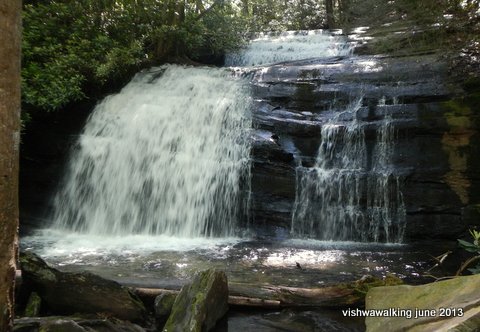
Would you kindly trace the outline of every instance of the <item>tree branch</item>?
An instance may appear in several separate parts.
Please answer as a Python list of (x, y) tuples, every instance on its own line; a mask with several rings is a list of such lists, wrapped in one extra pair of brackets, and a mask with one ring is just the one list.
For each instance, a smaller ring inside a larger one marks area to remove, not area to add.
[(224, 0), (216, 0), (210, 7), (202, 11), (195, 19), (197, 21), (201, 19), (211, 11), (217, 6), (224, 2)]

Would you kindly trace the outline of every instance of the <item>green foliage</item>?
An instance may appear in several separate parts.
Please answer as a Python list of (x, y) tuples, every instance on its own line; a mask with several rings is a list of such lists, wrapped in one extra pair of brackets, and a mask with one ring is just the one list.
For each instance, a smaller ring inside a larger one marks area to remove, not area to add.
[[(480, 231), (472, 230), (470, 230), (470, 233), (473, 239), (473, 242), (470, 242), (459, 239), (457, 240), (459, 244), (460, 247), (469, 252), (477, 254), (477, 256), (475, 256), (465, 263), (463, 268), (466, 268), (469, 264), (469, 262), (473, 262), (478, 260), (480, 253)], [(480, 273), (480, 263), (476, 263), (478, 264), (473, 268), (468, 269), (472, 274), (476, 274)]]
[(213, 1), (167, 0), (79, 0), (52, 0), (48, 1), (25, 1), (23, 11), (23, 20), (24, 24), (23, 45), (22, 88), (24, 105), (29, 109), (56, 110), (70, 103), (93, 95), (97, 97), (101, 92), (108, 90), (109, 86), (123, 84), (137, 69), (150, 65), (182, 58), (193, 58), (205, 54), (221, 54), (238, 48), (243, 42), (243, 21), (229, 2)]
[(112, 38), (111, 34), (115, 35), (121, 27), (112, 25), (106, 18), (86, 1), (52, 1), (35, 4), (28, 4), (24, 6), (23, 15), (24, 26), (23, 43), (22, 89), (24, 103), (33, 107), (48, 110), (58, 109), (70, 102), (85, 98), (85, 87), (87, 83), (100, 89), (109, 78), (123, 74), (132, 66), (138, 64), (142, 59), (142, 52), (139, 41), (123, 38)]
[[(197, 36), (201, 35), (203, 39), (203, 45), (197, 48), (197, 52), (201, 49), (207, 49), (214, 54), (219, 54), (236, 50), (246, 42), (245, 24), (244, 20), (235, 9), (232, 5), (223, 5), (208, 15), (204, 16), (202, 20), (195, 23), (199, 26), (196, 34)], [(193, 16), (190, 20), (196, 20)]]
[(311, 0), (285, 0), (281, 1), (275, 0), (251, 0), (247, 1), (243, 0), (243, 17), (246, 21), (247, 29), (251, 32), (294, 30), (315, 29), (321, 29), (325, 24), (325, 10), (323, 1)]

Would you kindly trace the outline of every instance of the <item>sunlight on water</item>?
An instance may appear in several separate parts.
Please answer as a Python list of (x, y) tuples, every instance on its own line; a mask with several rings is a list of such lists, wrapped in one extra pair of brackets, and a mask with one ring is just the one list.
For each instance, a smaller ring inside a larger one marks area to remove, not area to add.
[(22, 238), (22, 249), (38, 253), (50, 264), (69, 272), (89, 271), (125, 284), (133, 284), (144, 287), (179, 287), (188, 280), (196, 271), (208, 268), (217, 268), (226, 272), (230, 281), (237, 282), (282, 284), (301, 287), (334, 283), (359, 279), (366, 273), (378, 276), (384, 276), (389, 273), (419, 277), (418, 253), (409, 254), (409, 247), (405, 245), (392, 245), (364, 243), (290, 239), (285, 241), (265, 241), (231, 238), (218, 239), (210, 238), (185, 239), (176, 237), (135, 235), (121, 237), (117, 236), (97, 236), (50, 230), (44, 230), (36, 235)]
[(301, 248), (309, 248), (319, 250), (324, 249), (349, 250), (379, 248), (400, 248), (406, 245), (405, 244), (395, 243), (387, 243), (365, 242), (344, 241), (340, 241), (328, 240), (330, 241), (311, 239), (290, 239), (282, 242), (287, 247), (291, 246)]
[(336, 264), (340, 264), (343, 260), (344, 252), (330, 250), (320, 251), (300, 249), (301, 250), (294, 250), (290, 249), (284, 251), (270, 254), (263, 263), (266, 267), (281, 267), (296, 266), (297, 263), (304, 267), (308, 266), (308, 268), (324, 269)]

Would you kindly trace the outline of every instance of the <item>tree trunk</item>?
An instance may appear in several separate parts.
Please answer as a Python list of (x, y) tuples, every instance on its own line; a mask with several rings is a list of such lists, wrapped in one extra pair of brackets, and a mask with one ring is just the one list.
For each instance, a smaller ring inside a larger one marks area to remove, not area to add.
[(333, 0), (325, 0), (326, 12), (327, 19), (327, 23), (328, 29), (332, 29), (335, 28), (334, 9), (334, 7)]
[(205, 9), (204, 5), (202, 1), (203, 0), (196, 0), (196, 13), (198, 14), (204, 11)]
[(14, 289), (14, 284), (16, 265), (17, 238), (18, 222), (18, 175), (20, 100), (20, 49), (21, 27), (21, 0), (0, 0), (0, 124), (0, 332), (11, 331), (13, 327)]
[(242, 3), (242, 14), (246, 17), (250, 16), (249, 15), (249, 1), (247, 0), (243, 0), (241, 1)]
[(350, 0), (340, 0), (339, 3), (339, 4), (340, 24), (343, 29), (345, 25), (346, 27), (350, 21), (350, 12), (349, 14), (350, 6)]
[(177, 25), (180, 25), (184, 23), (186, 14), (185, 13), (185, 0), (179, 0), (177, 4), (176, 14), (177, 16)]
[(166, 24), (170, 26), (176, 26), (177, 24), (177, 17), (176, 13), (177, 7), (177, 0), (168, 0), (167, 3), (166, 20)]

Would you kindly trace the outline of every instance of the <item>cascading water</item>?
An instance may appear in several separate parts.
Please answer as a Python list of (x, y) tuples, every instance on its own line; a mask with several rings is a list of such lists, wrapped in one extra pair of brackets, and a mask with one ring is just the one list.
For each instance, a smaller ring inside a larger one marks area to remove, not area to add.
[[(255, 73), (249, 83), (231, 73), (242, 72), (243, 68), (221, 69), (166, 66), (138, 74), (120, 93), (109, 97), (97, 106), (73, 150), (64, 179), (54, 200), (53, 226), (21, 237), (21, 249), (36, 252), (61, 270), (70, 272), (89, 271), (124, 284), (140, 287), (179, 288), (196, 272), (208, 268), (217, 268), (227, 272), (229, 282), (254, 284), (265, 283), (298, 287), (321, 287), (359, 279), (365, 273), (381, 277), (389, 273), (404, 276), (417, 276), (426, 262), (417, 260), (419, 249), (395, 244), (401, 241), (405, 218), (398, 164), (395, 140), (398, 107), (369, 108), (367, 114), (361, 97), (349, 102), (348, 94), (365, 88), (335, 81), (335, 71), (343, 75), (343, 65), (356, 59), (329, 58), (350, 53), (350, 45), (340, 42), (342, 38), (316, 32), (285, 35), (253, 43), (247, 53), (231, 61), (229, 65), (245, 66), (310, 58), (318, 59), (244, 70)], [(283, 226), (292, 211), (294, 189), (291, 169), (297, 165), (297, 184), (290, 238), (286, 229), (274, 223), (280, 219)], [(252, 209), (256, 222), (249, 224), (249, 232), (240, 233), (242, 222), (248, 220), (251, 166), (252, 170)], [(322, 313), (315, 320), (313, 330), (320, 330), (326, 316)], [(263, 43), (278, 51), (277, 57), (261, 50)], [(367, 84), (364, 91), (372, 98), (379, 90), (372, 92)], [(259, 222), (265, 210), (265, 225)], [(236, 235), (256, 234), (246, 239)], [(390, 102), (392, 93), (385, 89)]]
[(182, 237), (219, 236), (233, 235), (241, 214), (247, 211), (250, 164), (250, 149), (249, 132), (251, 125), (249, 93), (242, 81), (233, 77), (228, 71), (220, 69), (188, 68), (177, 66), (168, 66), (139, 74), (118, 94), (109, 97), (97, 106), (79, 139), (77, 148), (70, 162), (63, 186), (56, 196), (54, 203), (54, 228), (93, 234), (118, 235), (139, 234), (170, 235)]
[(267, 34), (260, 34), (257, 39), (252, 40), (246, 48), (241, 52), (230, 54), (226, 57), (226, 65), (231, 66), (257, 66), (282, 62), (314, 58), (325, 58), (329, 57), (350, 55), (352, 51), (352, 45), (346, 42), (345, 37), (338, 35), (332, 35), (330, 32), (322, 30), (313, 30), (309, 31), (289, 31), (275, 34), (271, 33)]
[[(291, 228), (292, 233), (304, 237), (312, 237), (324, 240), (346, 240), (366, 242), (389, 242), (398, 243), (402, 241), (405, 224), (405, 208), (403, 202), (400, 177), (394, 173), (392, 165), (395, 131), (391, 120), (387, 117), (377, 123), (373, 142), (367, 142), (366, 135), (368, 124), (357, 119), (357, 111), (362, 107), (362, 98), (358, 98), (348, 106), (346, 111), (339, 113), (321, 128), (321, 142), (314, 168), (297, 167), (297, 188)], [(341, 121), (341, 118), (350, 118), (352, 121)]]

